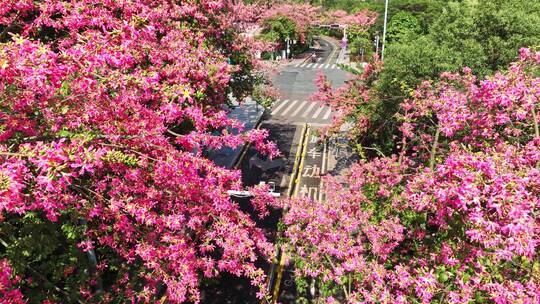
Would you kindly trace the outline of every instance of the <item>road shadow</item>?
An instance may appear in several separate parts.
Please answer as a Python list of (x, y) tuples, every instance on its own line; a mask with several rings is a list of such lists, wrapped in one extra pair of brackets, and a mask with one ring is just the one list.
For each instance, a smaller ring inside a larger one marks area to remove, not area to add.
[[(291, 155), (290, 151), (297, 126), (271, 123), (262, 123), (261, 128), (269, 130), (270, 140), (274, 141), (282, 154), (287, 160), (284, 170), (271, 170), (267, 172), (263, 172), (257, 169), (249, 169), (249, 158), (258, 153), (254, 147), (249, 147), (240, 163), (239, 168), (242, 172), (242, 177), (244, 185), (249, 186), (257, 185), (261, 181), (272, 181), (276, 183), (276, 192), (284, 192), (286, 187), (279, 186), (284, 175), (292, 170), (295, 155)], [(223, 273), (218, 277), (206, 281), (205, 286), (202, 291), (201, 303), (206, 304), (215, 304), (260, 303), (256, 296), (258, 289), (250, 284), (249, 279), (240, 277), (227, 273)], [(269, 215), (261, 219), (251, 205), (249, 198), (233, 198), (234, 202), (238, 203), (241, 210), (250, 216), (257, 226), (263, 229), (268, 240), (274, 243), (277, 235), (277, 225), (281, 216), (281, 209), (275, 209), (271, 208)], [(270, 265), (266, 260), (260, 258), (256, 261), (256, 265), (268, 273)]]

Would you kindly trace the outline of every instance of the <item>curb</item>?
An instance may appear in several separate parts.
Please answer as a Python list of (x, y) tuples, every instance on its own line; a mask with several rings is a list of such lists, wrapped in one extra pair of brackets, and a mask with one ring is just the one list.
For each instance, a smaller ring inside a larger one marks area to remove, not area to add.
[[(251, 143), (245, 143), (241, 151), (233, 162), (233, 164), (231, 168), (236, 169), (238, 169), (239, 164), (240, 164), (248, 150), (251, 145)], [(263, 118), (266, 112), (266, 109), (264, 109), (259, 117), (255, 123), (253, 129), (259, 129), (262, 122), (262, 118)]]

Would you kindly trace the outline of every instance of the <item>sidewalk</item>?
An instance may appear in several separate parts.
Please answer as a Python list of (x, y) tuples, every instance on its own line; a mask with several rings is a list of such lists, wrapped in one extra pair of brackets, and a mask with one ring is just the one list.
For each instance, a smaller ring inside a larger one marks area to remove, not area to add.
[[(228, 115), (229, 118), (236, 119), (244, 124), (244, 132), (251, 130), (257, 127), (264, 113), (264, 108), (250, 98), (249, 98), (240, 105), (236, 104), (234, 109), (230, 109), (231, 111)], [(234, 165), (243, 151), (244, 145), (240, 145), (235, 148), (225, 147), (218, 150), (207, 151), (208, 159), (212, 160), (217, 165), (231, 169)], [(233, 134), (238, 134), (237, 130), (228, 130)]]

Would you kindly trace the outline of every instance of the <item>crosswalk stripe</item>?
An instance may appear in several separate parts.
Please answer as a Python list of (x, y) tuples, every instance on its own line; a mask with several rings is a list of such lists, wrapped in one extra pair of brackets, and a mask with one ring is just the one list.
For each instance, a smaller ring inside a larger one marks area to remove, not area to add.
[(334, 69), (336, 68), (336, 65), (334, 63), (331, 68)]
[(323, 106), (320, 106), (317, 110), (312, 117), (313, 119), (314, 117), (314, 119), (318, 117), (321, 112), (324, 108)]
[(298, 63), (293, 66), (295, 67), (299, 67), (301, 63)]
[(310, 68), (312, 64), (313, 63), (309, 63), (306, 67), (306, 68)]
[(274, 115), (284, 107), (289, 101), (288, 99), (286, 100), (285, 100), (277, 107), (271, 112), (271, 115)]
[(328, 69), (329, 68), (329, 64), (326, 64), (325, 69)]
[(293, 117), (297, 115), (302, 108), (308, 103), (304, 101), (304, 102), (301, 103), (291, 115), (292, 117), (293, 115)]
[(311, 104), (308, 108), (304, 113), (302, 116), (303, 117), (307, 117), (307, 116), (311, 111), (314, 106), (318, 104), (315, 102), (311, 102)]
[(298, 101), (299, 100), (297, 100), (293, 101), (280, 115), (282, 116), (285, 116), (294, 106)]
[(328, 108), (327, 112), (324, 114), (323, 119), (326, 120), (328, 119), (331, 113), (331, 108)]
[(305, 67), (307, 63), (305, 62), (304, 62), (299, 66), (301, 67)]

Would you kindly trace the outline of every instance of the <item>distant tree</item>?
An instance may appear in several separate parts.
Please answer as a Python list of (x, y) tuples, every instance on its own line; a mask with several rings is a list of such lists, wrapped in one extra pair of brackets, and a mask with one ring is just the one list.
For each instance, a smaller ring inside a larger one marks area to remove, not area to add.
[(540, 47), (540, 1), (534, 0), (480, 0), (477, 5), (477, 9), (474, 14), (474, 23), (472, 28), (474, 29), (474, 39), (481, 43), (483, 49), (486, 56), (486, 67), (492, 71), (504, 68), (517, 56), (519, 47)]
[(295, 22), (289, 18), (285, 16), (278, 16), (273, 18), (265, 20), (262, 24), (263, 29), (259, 37), (264, 40), (275, 42), (282, 44), (286, 37), (288, 37), (291, 39), (298, 39), (299, 34), (297, 31)]
[(493, 74), (495, 70), (504, 69), (517, 56), (519, 47), (534, 47), (540, 45), (540, 5), (537, 1), (527, 0), (508, 0), (510, 1), (484, 2), (468, 1), (447, 3), (441, 11), (436, 20), (430, 25), (428, 33), (416, 32), (404, 32), (398, 40), (393, 38), (392, 22), (406, 18), (391, 19), (385, 54), (384, 66), (374, 87), (373, 98), (378, 104), (373, 121), (374, 131), (362, 139), (390, 150), (396, 147), (393, 139), (397, 125), (394, 116), (398, 104), (411, 93), (413, 88), (419, 84), (421, 79), (429, 79), (437, 82), (442, 71), (458, 72), (463, 66), (469, 67), (481, 77)]
[(418, 21), (414, 16), (407, 12), (400, 12), (392, 17), (388, 25), (387, 38), (387, 42), (391, 43), (392, 42), (398, 41), (403, 37), (410, 34), (418, 34), (422, 32), (421, 27)]

